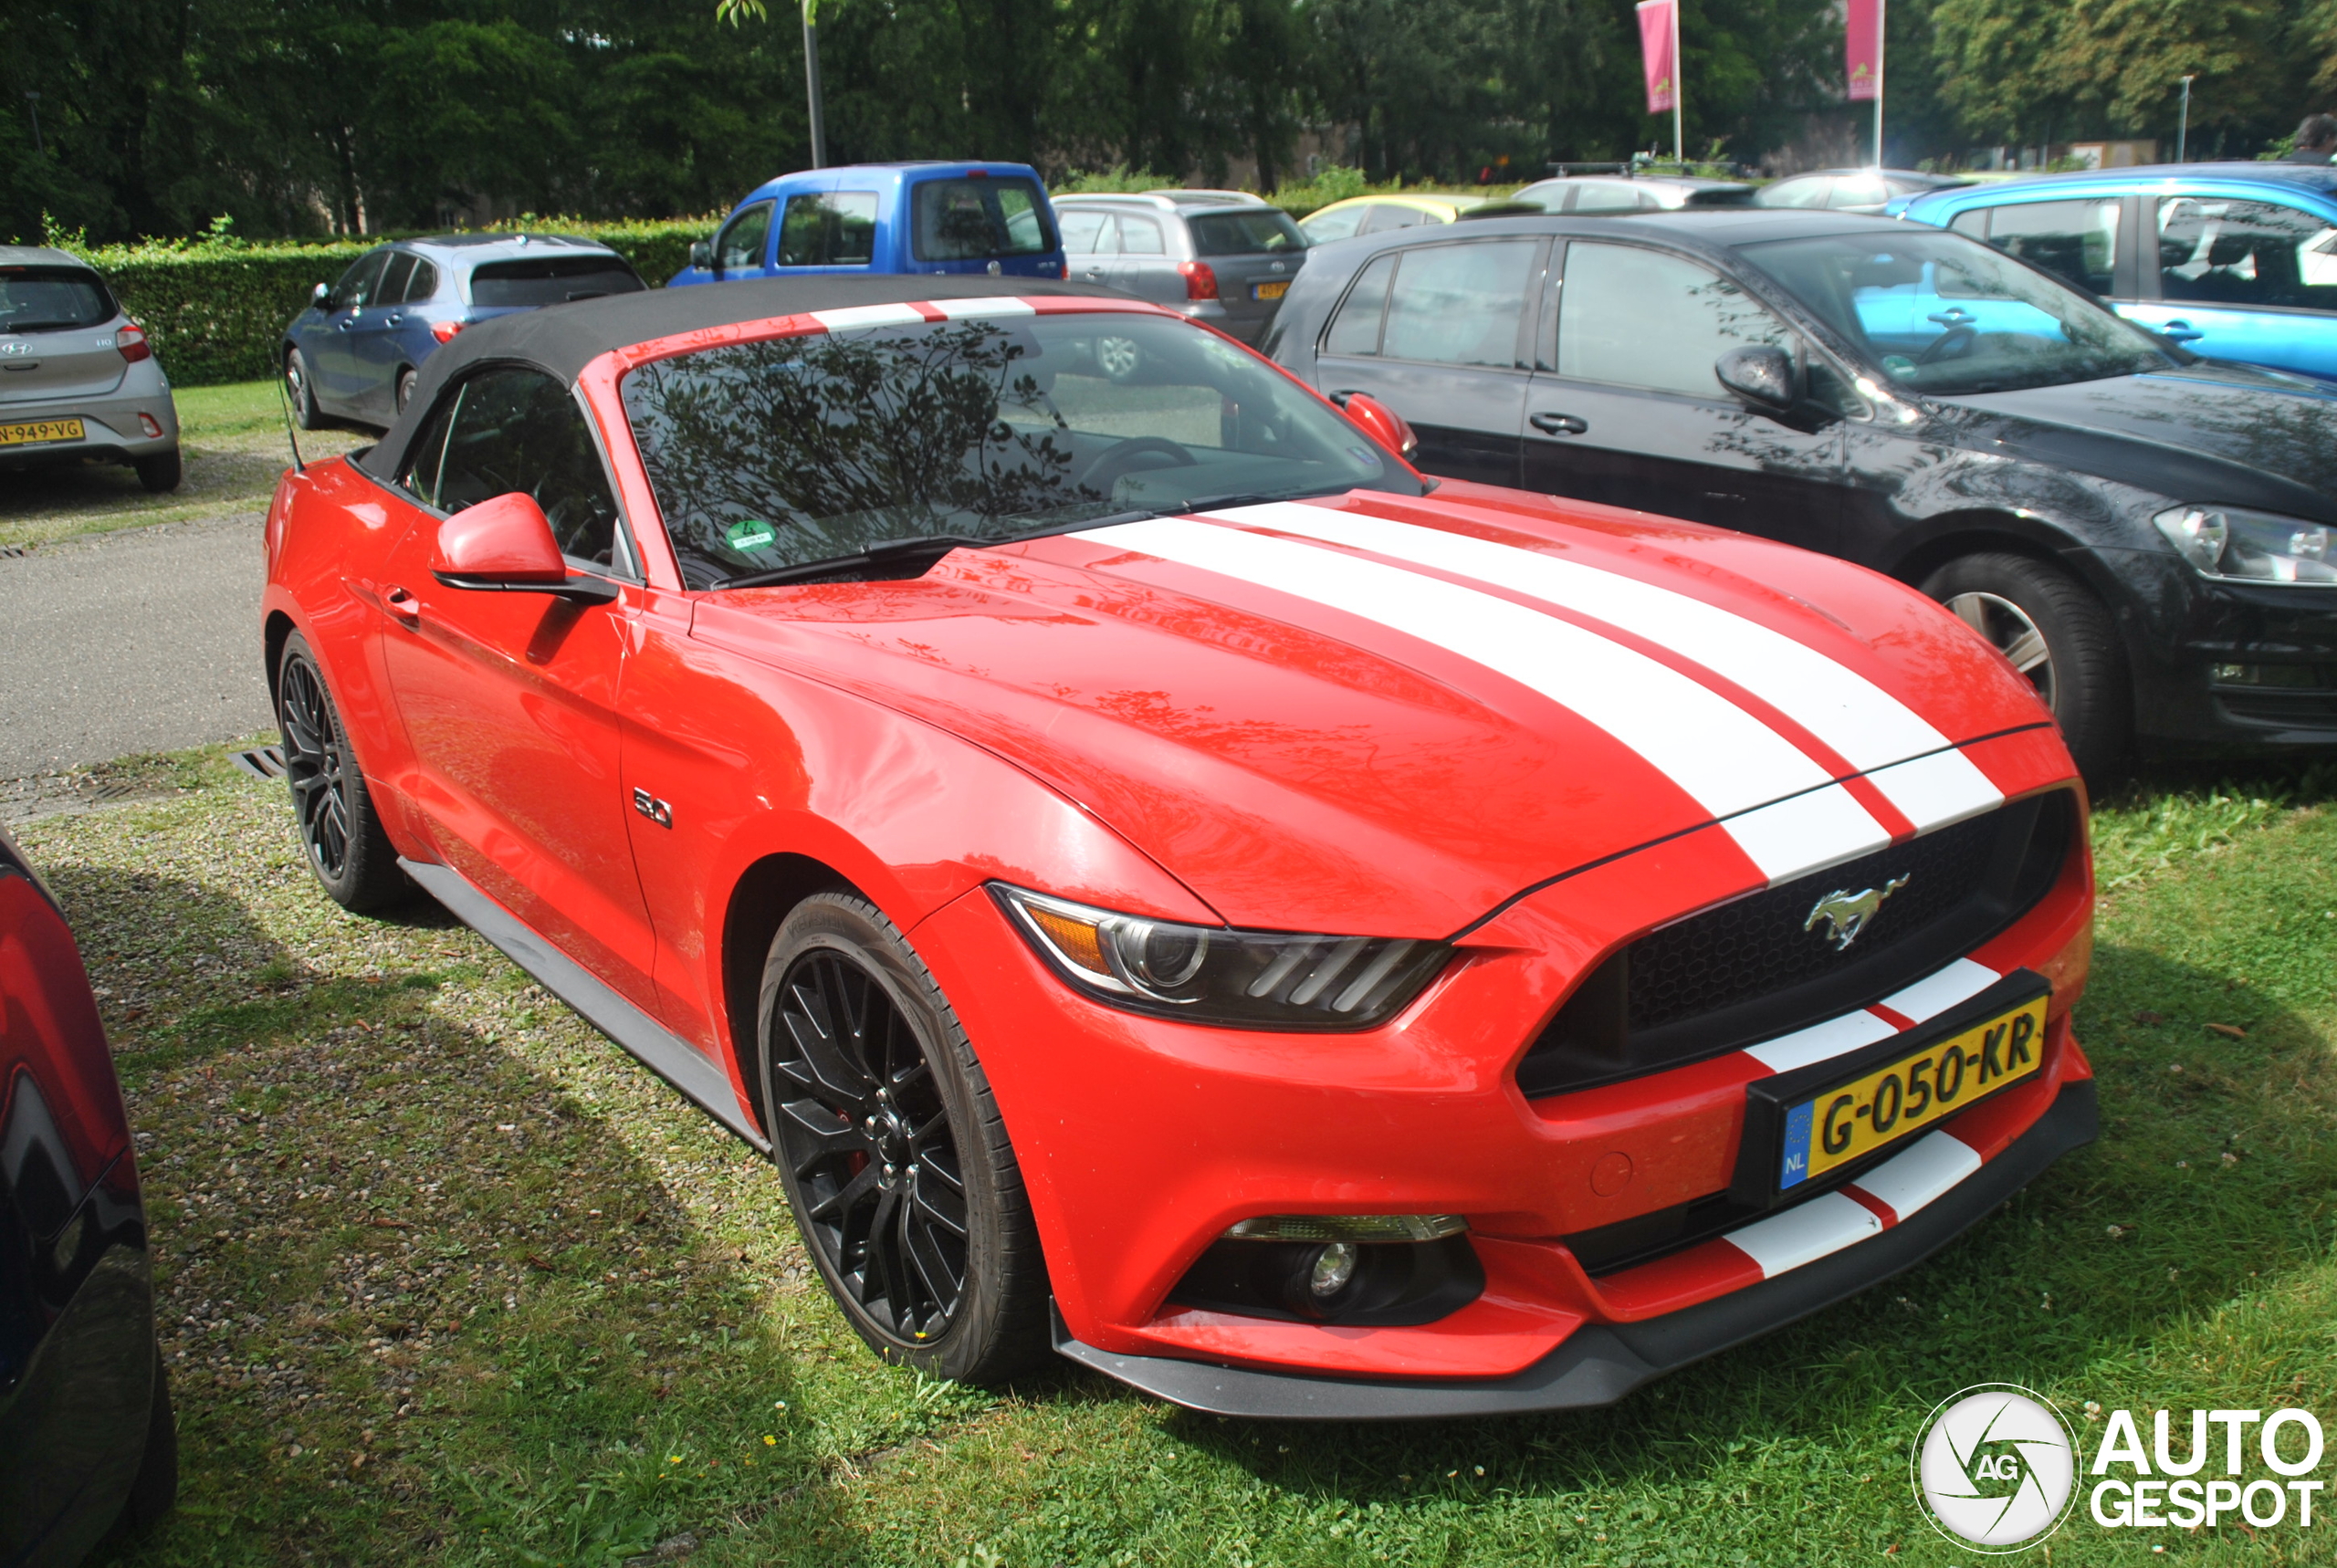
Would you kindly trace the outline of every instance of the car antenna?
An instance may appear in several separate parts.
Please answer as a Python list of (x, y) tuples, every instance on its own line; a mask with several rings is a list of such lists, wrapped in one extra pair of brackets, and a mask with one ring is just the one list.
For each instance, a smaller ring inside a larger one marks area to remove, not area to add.
[(290, 446), (295, 472), (305, 474), (305, 465), (298, 444), (296, 424), (283, 377), (274, 378), (284, 415), (288, 443)]

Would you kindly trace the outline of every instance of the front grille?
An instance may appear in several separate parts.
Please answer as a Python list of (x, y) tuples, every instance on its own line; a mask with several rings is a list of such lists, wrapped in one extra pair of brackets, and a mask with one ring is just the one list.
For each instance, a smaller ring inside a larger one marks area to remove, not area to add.
[[(2033, 907), (2051, 885), (2075, 839), (2076, 810), (2069, 790), (2056, 790), (1678, 921), (1637, 938), (1586, 978), (1520, 1063), (1518, 1080), (1528, 1095), (1556, 1092), (1671, 1067), (1767, 1040), (1871, 1004), (1981, 945)], [(1883, 901), (1850, 946), (1837, 947), (1826, 922), (1808, 929), (1813, 906), (1838, 891), (1855, 894), (1903, 877), (1905, 883)]]

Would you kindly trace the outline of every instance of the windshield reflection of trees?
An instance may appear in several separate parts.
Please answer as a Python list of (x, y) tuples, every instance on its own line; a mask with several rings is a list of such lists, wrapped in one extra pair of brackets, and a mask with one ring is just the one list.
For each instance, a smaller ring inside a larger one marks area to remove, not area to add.
[[(1043, 385), (1023, 361), (1035, 355), (1029, 340), (994, 323), (967, 320), (883, 337), (862, 333), (795, 336), (720, 347), (642, 367), (625, 379), (624, 397), (665, 522), (691, 577), (703, 579), (852, 554), (881, 540), (940, 532), (1010, 533), (1014, 521), (1077, 507), (1102, 507), (1110, 497), (1072, 483), (1074, 455), (1059, 430), (1011, 425), (1000, 419), (1001, 398), (1044, 406)], [(730, 537), (740, 522), (769, 525), (770, 540)]]

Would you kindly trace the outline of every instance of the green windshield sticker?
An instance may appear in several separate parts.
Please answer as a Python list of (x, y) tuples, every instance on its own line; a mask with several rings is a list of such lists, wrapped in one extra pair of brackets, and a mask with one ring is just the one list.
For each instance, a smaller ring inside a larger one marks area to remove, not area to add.
[(734, 550), (748, 551), (767, 548), (775, 541), (776, 536), (774, 526), (766, 521), (756, 519), (743, 519), (728, 525), (725, 531), (726, 541)]

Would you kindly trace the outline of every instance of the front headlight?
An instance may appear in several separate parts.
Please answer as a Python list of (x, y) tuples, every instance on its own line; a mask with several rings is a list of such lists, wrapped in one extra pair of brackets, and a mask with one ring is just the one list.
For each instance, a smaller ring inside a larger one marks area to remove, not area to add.
[(2202, 576), (2244, 581), (2280, 583), (2337, 584), (2337, 554), (2332, 551), (2333, 529), (2328, 525), (2240, 508), (2182, 506), (2160, 512), (2152, 520), (2175, 548)]
[(1360, 1030), (1374, 1026), (1399, 1012), (1442, 967), (1452, 949), (1438, 941), (1247, 931), (1167, 922), (1095, 908), (993, 883), (990, 891), (1017, 926), (1059, 973), (1084, 992), (1109, 1004), (1201, 1023), (1294, 1030)]

